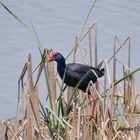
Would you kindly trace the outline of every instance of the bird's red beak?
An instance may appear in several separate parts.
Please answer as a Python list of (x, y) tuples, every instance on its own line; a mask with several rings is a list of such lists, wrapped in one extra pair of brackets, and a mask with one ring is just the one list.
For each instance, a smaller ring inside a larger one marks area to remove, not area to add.
[(49, 56), (48, 62), (49, 62), (53, 61), (57, 53), (58, 52), (54, 52), (51, 56)]

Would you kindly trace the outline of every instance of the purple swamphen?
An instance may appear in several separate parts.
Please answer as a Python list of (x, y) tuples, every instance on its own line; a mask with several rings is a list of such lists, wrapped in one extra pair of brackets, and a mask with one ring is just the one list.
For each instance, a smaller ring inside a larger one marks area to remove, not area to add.
[[(104, 74), (104, 69), (98, 70), (100, 69), (89, 66), (81, 64), (76, 63), (72, 63), (66, 64), (65, 59), (62, 54), (60, 54), (59, 52), (55, 52), (49, 57), (48, 62), (55, 61), (57, 62), (57, 71), (62, 80), (64, 75), (65, 74), (64, 81), (65, 84), (72, 87), (76, 87), (76, 86), (82, 77), (86, 74), (83, 81), (78, 85), (78, 88), (84, 92), (86, 92), (89, 83), (91, 80), (94, 84), (97, 80), (97, 78), (99, 78), (103, 76)], [(94, 96), (90, 93), (90, 90), (88, 90), (88, 94), (92, 97), (94, 103), (92, 109), (92, 113), (94, 113), (94, 111), (96, 104), (96, 100)], [(65, 69), (66, 69), (66, 73), (65, 73)]]

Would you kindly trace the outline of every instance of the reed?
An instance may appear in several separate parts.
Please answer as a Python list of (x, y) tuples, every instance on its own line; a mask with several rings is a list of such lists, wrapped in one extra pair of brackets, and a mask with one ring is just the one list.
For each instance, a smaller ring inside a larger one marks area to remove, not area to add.
[[(134, 74), (140, 70), (140, 68), (132, 70), (130, 66), (131, 62), (131, 49), (130, 38), (128, 38), (122, 43), (120, 42), (118, 37), (115, 35), (114, 42), (114, 52), (112, 56), (108, 61), (104, 59), (104, 63), (101, 63), (105, 69), (105, 76), (95, 85), (91, 83), (92, 87), (89, 86), (91, 91), (94, 93), (97, 101), (97, 106), (95, 115), (91, 114), (92, 103), (87, 94), (82, 93), (77, 89), (78, 85), (74, 89), (70, 89), (70, 87), (66, 87), (64, 91), (64, 82), (59, 80), (56, 76), (56, 72), (54, 68), (54, 63), (48, 63), (48, 58), (52, 50), (46, 49), (41, 53), (41, 59), (39, 65), (32, 71), (32, 61), (31, 54), (29, 54), (28, 60), (25, 64), (21, 73), (18, 83), (18, 92), (17, 115), (14, 122), (10, 119), (6, 121), (2, 119), (0, 124), (2, 132), (1, 137), (8, 139), (27, 139), (34, 140), (43, 139), (70, 140), (74, 139), (81, 140), (103, 139), (107, 140), (114, 139), (139, 139), (140, 137), (139, 125), (140, 115), (140, 110), (138, 104), (138, 92), (136, 91)], [(84, 63), (88, 61), (91, 66), (92, 64), (92, 54), (96, 52), (96, 55), (94, 54), (96, 60), (94, 66), (102, 66), (97, 63), (98, 58), (97, 51), (97, 43), (95, 43), (97, 33), (94, 34), (95, 29), (93, 25), (97, 24), (94, 23), (88, 30), (84, 35), (84, 38), (80, 41), (77, 36), (75, 43), (76, 43), (75, 48), (69, 57), (73, 57), (73, 62), (76, 62), (76, 58), (79, 50), (83, 53), (80, 45), (88, 35), (89, 47), (85, 48), (89, 50), (89, 58), (87, 53)], [(48, 102), (48, 106), (43, 106), (39, 98), (39, 92), (38, 81), (39, 83), (41, 73), (43, 73), (44, 68), (44, 75), (46, 79), (46, 84), (48, 97), (45, 102)], [(122, 62), (119, 58), (119, 53), (124, 46), (128, 51), (128, 58), (126, 63)], [(117, 70), (119, 64), (122, 69), (122, 78), (119, 79), (117, 76)], [(77, 107), (78, 104), (85, 99), (85, 102), (81, 106)], [(112, 73), (109, 68), (111, 67), (111, 62), (113, 63)], [(92, 39), (94, 40), (94, 44), (92, 44)], [(128, 46), (126, 46), (127, 40), (128, 42)], [(79, 83), (84, 79), (85, 75)], [(118, 44), (119, 49), (116, 48)], [(113, 74), (111, 77), (111, 73)]]
[[(83, 32), (75, 38), (75, 45), (69, 53), (67, 58), (71, 57), (74, 63), (78, 60), (76, 56), (81, 57), (82, 61), (81, 63), (88, 64), (95, 67), (103, 67), (105, 70), (105, 74), (103, 78), (97, 81), (95, 85), (91, 82), (89, 88), (96, 98), (97, 106), (94, 114), (91, 113), (92, 106), (92, 102), (87, 93), (83, 93), (77, 89), (78, 85), (74, 88), (65, 86), (64, 80), (60, 81), (54, 68), (54, 63), (48, 63), (48, 57), (54, 51), (51, 49), (44, 49), (41, 43), (33, 25), (31, 29), (8, 8), (0, 2), (9, 13), (13, 16), (26, 28), (32, 33), (37, 44), (41, 58), (39, 63), (34, 70), (32, 67), (32, 58), (30, 53), (27, 61), (23, 67), (18, 82), (18, 91), (17, 114), (15, 118), (11, 118), (7, 120), (0, 120), (0, 139), (20, 140), (18, 139), (28, 140), (91, 140), (95, 139), (100, 140), (122, 140), (133, 139), (140, 140), (140, 110), (138, 100), (139, 95), (136, 89), (135, 74), (140, 71), (140, 67), (134, 70), (131, 67), (131, 38), (129, 37), (122, 43), (117, 35), (114, 38), (114, 44), (113, 53), (109, 60), (106, 59), (99, 63), (98, 55), (97, 32), (97, 23), (95, 22), (91, 25), (85, 33)], [(46, 98), (47, 105), (43, 105), (40, 100), (40, 92), (41, 88), (38, 83), (41, 79), (41, 74), (44, 74), (47, 89)], [(119, 56), (123, 48), (127, 54), (127, 60), (121, 60)], [(83, 81), (86, 75), (80, 79), (79, 84)], [(83, 49), (83, 43), (87, 43), (85, 48)], [(83, 27), (84, 27), (89, 16), (88, 15)], [(90, 7), (93, 8), (95, 3)], [(84, 54), (83, 50), (88, 53)], [(84, 101), (81, 105), (81, 101)]]

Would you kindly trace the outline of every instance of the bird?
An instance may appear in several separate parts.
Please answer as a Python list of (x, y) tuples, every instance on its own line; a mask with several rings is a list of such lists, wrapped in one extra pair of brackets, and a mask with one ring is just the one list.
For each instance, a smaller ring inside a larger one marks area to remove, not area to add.
[[(91, 94), (90, 90), (86, 91), (90, 81), (92, 81), (94, 85), (95, 82), (96, 84), (97, 79), (103, 76), (104, 74), (104, 69), (95, 68), (91, 66), (86, 65), (78, 63), (70, 63), (66, 64), (66, 61), (64, 57), (61, 53), (57, 52), (54, 52), (49, 56), (48, 61), (48, 62), (55, 61), (57, 62), (57, 71), (61, 79), (63, 80), (64, 77), (64, 82), (67, 86), (76, 87), (78, 85), (78, 87), (77, 88), (83, 91), (84, 92), (88, 91), (88, 93), (92, 98), (94, 103), (92, 108), (92, 112), (93, 114), (95, 109), (96, 103), (96, 98)], [(83, 76), (84, 78), (85, 79), (81, 81), (83, 82), (78, 82), (80, 81)]]

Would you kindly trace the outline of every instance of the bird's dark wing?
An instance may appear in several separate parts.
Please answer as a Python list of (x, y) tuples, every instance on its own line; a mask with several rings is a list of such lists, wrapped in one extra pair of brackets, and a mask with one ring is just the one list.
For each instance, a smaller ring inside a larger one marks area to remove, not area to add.
[[(93, 68), (93, 67), (80, 64), (74, 63), (69, 63), (71, 64), (67, 64), (66, 67), (67, 70), (66, 73), (65, 83), (68, 85), (73, 86), (71, 87), (75, 87), (80, 80), (86, 73), (88, 74), (82, 82), (79, 88), (80, 89), (84, 91), (85, 91), (89, 82), (89, 81), (93, 81), (93, 83), (95, 83), (97, 79), (96, 75), (94, 73), (95, 72), (99, 78), (100, 77), (103, 76), (102, 70), (101, 72), (99, 69)], [(93, 70), (95, 71), (94, 72), (90, 71)]]
[(73, 79), (77, 81), (78, 80), (79, 81), (86, 73), (87, 72), (89, 71), (84, 69), (80, 67), (79, 66), (81, 65), (73, 64), (68, 64), (66, 65), (67, 73), (68, 77), (73, 77), (70, 79)]
[[(100, 77), (100, 73), (102, 75), (101, 71), (97, 69), (90, 66), (79, 64), (75, 63), (71, 63), (66, 65), (67, 71), (68, 76), (72, 77), (74, 80), (78, 80), (79, 81), (88, 71), (93, 70), (94, 70), (96, 74)], [(92, 75), (92, 71), (90, 75), (91, 77)]]
[(68, 65), (67, 63), (66, 68), (72, 72), (70, 73), (76, 73), (74, 74), (79, 73), (84, 74), (89, 71), (89, 68), (88, 68), (81, 64), (71, 63), (69, 64)]
[(70, 63), (69, 65), (68, 63), (66, 67), (72, 71), (73, 72), (75, 72), (85, 74), (90, 70), (93, 70), (98, 71), (98, 69), (94, 68), (94, 67), (81, 64), (75, 63)]
[(75, 64), (71, 63), (73, 64), (67, 64), (66, 67), (67, 71), (66, 72), (65, 83), (70, 86), (75, 87), (83, 76), (89, 71), (89, 69), (85, 69), (84, 67), (79, 64)]

